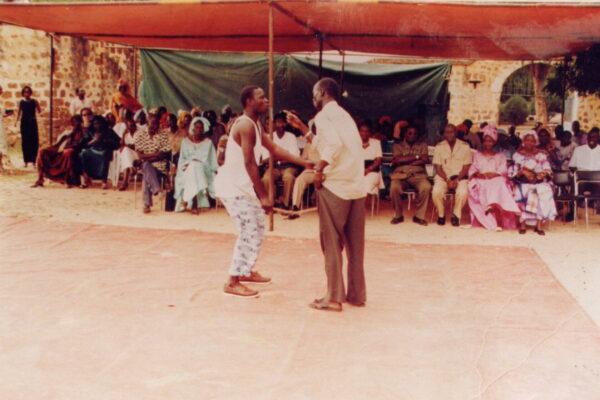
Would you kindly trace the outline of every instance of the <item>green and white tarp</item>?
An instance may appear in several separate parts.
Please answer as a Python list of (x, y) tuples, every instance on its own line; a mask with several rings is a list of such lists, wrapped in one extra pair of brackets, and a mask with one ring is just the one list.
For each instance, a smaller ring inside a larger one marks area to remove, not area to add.
[[(230, 104), (235, 111), (240, 111), (239, 96), (240, 90), (247, 85), (258, 85), (268, 90), (268, 62), (266, 54), (238, 53), (210, 53), (171, 51), (141, 50), (141, 62), (143, 73), (143, 81), (140, 88), (141, 101), (148, 109), (164, 105), (171, 112), (198, 106), (204, 110), (211, 109), (218, 111), (226, 104)], [(384, 115), (390, 115), (393, 119), (419, 117), (423, 109), (436, 109), (438, 114), (444, 112), (443, 107), (447, 94), (446, 80), (451, 70), (451, 63), (441, 63), (410, 65), (391, 65), (346, 63), (344, 70), (344, 90), (348, 92), (343, 105), (355, 116), (375, 120)], [(296, 110), (307, 119), (314, 112), (311, 100), (313, 84), (318, 80), (318, 61), (297, 55), (275, 55), (275, 112), (284, 109)], [(332, 77), (339, 82), (341, 78), (342, 63), (324, 60), (322, 72), (324, 77)]]

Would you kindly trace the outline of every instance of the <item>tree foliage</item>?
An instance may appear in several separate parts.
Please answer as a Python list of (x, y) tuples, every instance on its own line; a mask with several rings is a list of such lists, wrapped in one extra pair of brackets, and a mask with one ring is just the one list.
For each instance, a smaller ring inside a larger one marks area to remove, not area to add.
[(556, 74), (548, 80), (545, 90), (560, 97), (571, 91), (576, 91), (583, 95), (595, 94), (600, 96), (600, 44), (595, 44), (587, 50), (577, 53), (575, 57), (569, 56), (565, 56), (561, 63), (556, 65)]
[(519, 96), (511, 96), (502, 107), (500, 115), (501, 124), (507, 122), (514, 125), (519, 125), (523, 124), (526, 120), (529, 113), (530, 105), (523, 97)]

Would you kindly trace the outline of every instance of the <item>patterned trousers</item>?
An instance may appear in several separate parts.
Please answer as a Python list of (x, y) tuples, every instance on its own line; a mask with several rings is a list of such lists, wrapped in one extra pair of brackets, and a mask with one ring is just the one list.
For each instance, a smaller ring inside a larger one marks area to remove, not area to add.
[(243, 196), (238, 196), (231, 198), (220, 198), (236, 227), (238, 234), (233, 253), (233, 257), (229, 272), (229, 276), (250, 276), (252, 270), (257, 260), (264, 237), (265, 229), (265, 213), (263, 209), (257, 201), (249, 197)]

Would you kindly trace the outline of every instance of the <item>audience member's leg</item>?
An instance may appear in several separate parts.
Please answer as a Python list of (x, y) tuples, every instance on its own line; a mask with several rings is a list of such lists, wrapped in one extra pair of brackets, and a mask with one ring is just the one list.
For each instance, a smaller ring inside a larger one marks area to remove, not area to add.
[(392, 179), (390, 187), (390, 196), (394, 209), (394, 220), (402, 219), (403, 215), (402, 200), (402, 196), (404, 188), (404, 181), (399, 179)]
[(289, 207), (295, 180), (298, 172), (296, 168), (290, 167), (283, 170), (281, 176), (282, 174), (283, 188), (283, 197), (282, 201), (284, 206)]
[(342, 254), (344, 239), (344, 227), (352, 202), (340, 198), (325, 188), (318, 189), (318, 209), (320, 229), (320, 235), (321, 247), (324, 254), (325, 270), (327, 277), (327, 293), (324, 299), (325, 303), (331, 302), (342, 303), (345, 299), (345, 293), (342, 268), (343, 266), (343, 259)]
[(379, 189), (380, 177), (378, 172), (371, 172), (364, 176), (364, 180), (365, 190), (368, 194), (379, 194)]
[(455, 192), (455, 201), (453, 213), (460, 221), (463, 209), (467, 201), (468, 197), (468, 180), (460, 180)]
[[(267, 169), (264, 174), (261, 180), (267, 191), (269, 190), (270, 181), (269, 179), (270, 175), (269, 173), (269, 169)], [(281, 175), (281, 171), (276, 168), (273, 168), (272, 177), (273, 175), (273, 182), (277, 182)], [(274, 191), (275, 200), (277, 203), (277, 199), (276, 188), (275, 186), (275, 193)]]
[(363, 305), (366, 300), (366, 287), (364, 269), (364, 250), (365, 228), (365, 198), (352, 200), (350, 209), (344, 229), (346, 240), (346, 250), (348, 262), (348, 288), (346, 300), (355, 305)]
[(428, 179), (425, 175), (415, 175), (408, 179), (409, 184), (414, 187), (417, 191), (416, 200), (416, 210), (415, 217), (421, 220), (425, 220), (426, 213), (432, 188), (431, 184)]
[(156, 169), (151, 162), (144, 162), (142, 167), (143, 175), (143, 189), (144, 207), (152, 207), (152, 196), (159, 192), (160, 188), (159, 173)]
[(447, 190), (447, 183), (443, 179), (438, 176), (435, 176), (434, 181), (432, 192), (432, 200), (438, 213), (438, 218), (445, 218), (445, 212), (444, 197)]
[(315, 175), (314, 171), (305, 170), (295, 179), (292, 197), (292, 205), (296, 207), (300, 208), (302, 200), (302, 197), (308, 185), (314, 182), (314, 175)]

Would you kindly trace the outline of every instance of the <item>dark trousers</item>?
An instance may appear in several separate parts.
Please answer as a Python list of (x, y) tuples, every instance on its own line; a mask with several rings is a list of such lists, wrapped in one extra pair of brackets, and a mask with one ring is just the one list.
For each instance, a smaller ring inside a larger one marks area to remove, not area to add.
[(157, 193), (158, 193), (161, 188), (161, 184), (160, 180), (164, 175), (153, 166), (151, 162), (145, 162), (142, 163), (143, 185), (143, 194), (144, 206), (150, 207), (153, 203), (152, 200), (152, 196)]
[[(325, 188), (320, 188), (317, 193), (318, 199), (318, 210), (320, 226), (320, 239), (325, 261), (325, 270), (327, 278), (327, 293), (324, 301), (362, 303), (366, 301), (366, 288), (364, 270), (365, 205), (365, 197), (354, 200), (344, 200)], [(342, 252), (345, 246), (348, 260), (348, 290), (346, 295), (343, 276), (343, 261)]]

